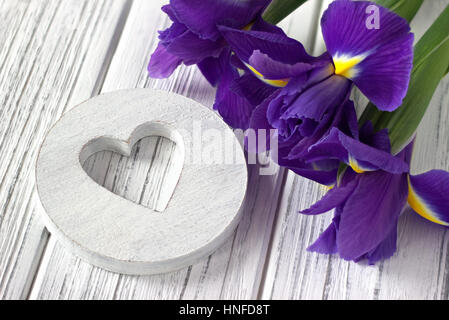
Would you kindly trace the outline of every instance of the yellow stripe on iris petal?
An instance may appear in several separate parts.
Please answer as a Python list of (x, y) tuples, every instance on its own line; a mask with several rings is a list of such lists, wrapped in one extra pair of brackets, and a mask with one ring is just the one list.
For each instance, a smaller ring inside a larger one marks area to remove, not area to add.
[(362, 55), (360, 55), (352, 57), (345, 55), (335, 55), (337, 56), (333, 57), (333, 61), (335, 69), (335, 74), (340, 75), (346, 78), (351, 79), (358, 75), (359, 69), (358, 71), (357, 65), (364, 60), (366, 56)]
[(252, 22), (250, 23), (244, 27), (241, 29), (245, 31), (250, 31), (252, 28), (255, 22)]
[(353, 157), (349, 156), (349, 165), (356, 173), (360, 174), (365, 172), (366, 170), (361, 167), (358, 163)]
[(275, 80), (265, 79), (265, 78), (262, 74), (249, 64), (245, 63), (248, 69), (252, 71), (256, 77), (265, 83), (275, 87), (285, 87), (288, 83), (288, 79), (283, 79)]
[(446, 226), (449, 226), (449, 223), (443, 221), (439, 219), (436, 215), (425, 203), (414, 190), (411, 183), (410, 178), (409, 176), (408, 179), (408, 187), (409, 189), (408, 202), (411, 208), (420, 215), (424, 218), (438, 224)]

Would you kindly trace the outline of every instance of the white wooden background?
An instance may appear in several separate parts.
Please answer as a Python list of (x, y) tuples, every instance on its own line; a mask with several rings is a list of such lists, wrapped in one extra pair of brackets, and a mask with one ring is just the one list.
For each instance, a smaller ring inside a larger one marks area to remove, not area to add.
[[(138, 87), (158, 88), (183, 94), (209, 106), (213, 104), (214, 92), (195, 67), (178, 69), (169, 80), (155, 80), (147, 78), (146, 65), (157, 43), (157, 31), (168, 26), (170, 21), (159, 10), (165, 0), (0, 0), (0, 299), (243, 299), (248, 298), (291, 299), (447, 299), (449, 295), (449, 235), (445, 228), (429, 223), (407, 210), (403, 213), (399, 228), (399, 251), (392, 259), (374, 266), (346, 262), (334, 257), (309, 253), (305, 250), (330, 222), (331, 214), (317, 217), (300, 216), (297, 211), (308, 206), (323, 195), (324, 190), (319, 186), (284, 170), (273, 176), (259, 176), (256, 166), (250, 168), (250, 201), (235, 235), (217, 252), (201, 263), (172, 274), (136, 277), (111, 273), (90, 265), (70, 254), (48, 234), (41, 221), (34, 182), (34, 169), (38, 148), (45, 134), (63, 113), (83, 101), (102, 92)], [(171, 155), (176, 146), (163, 138), (145, 138), (136, 145), (134, 154), (130, 159), (108, 152), (99, 153), (86, 161), (85, 168), (98, 183), (129, 199), (151, 207), (155, 204), (166, 171), (173, 161)], [(449, 170), (449, 76), (439, 86), (419, 133), (413, 167), (415, 174), (434, 168)], [(281, 23), (289, 35), (303, 42), (310, 51), (318, 54), (324, 50), (317, 18), (330, 1), (311, 0), (292, 16)], [(424, 4), (412, 25), (418, 39), (447, 4), (449, 0), (424, 0)]]

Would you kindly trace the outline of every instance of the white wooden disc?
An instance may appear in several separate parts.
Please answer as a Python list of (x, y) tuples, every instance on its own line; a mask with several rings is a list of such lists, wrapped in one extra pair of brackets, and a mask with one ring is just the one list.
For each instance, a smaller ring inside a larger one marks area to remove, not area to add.
[(182, 159), (193, 152), (192, 125), (193, 121), (201, 121), (202, 130), (213, 129), (229, 134), (231, 130), (214, 112), (194, 101), (172, 93), (146, 89), (133, 89), (104, 94), (87, 101), (65, 114), (50, 131), (42, 145), (36, 167), (36, 177), (38, 193), (42, 204), (46, 225), (51, 233), (70, 250), (90, 263), (115, 272), (130, 274), (150, 274), (170, 272), (192, 264), (216, 250), (232, 233), (239, 221), (246, 192), (248, 177), (243, 151), (239, 149), (237, 165), (219, 163), (209, 164), (180, 161), (173, 174), (180, 175), (176, 185), (176, 178), (170, 187), (174, 193), (163, 195), (166, 201), (160, 211), (154, 211), (125, 199), (105, 189), (92, 180), (82, 168), (82, 164), (88, 157), (97, 152), (107, 150), (129, 155), (134, 143), (144, 137), (155, 135), (169, 138), (177, 144)]

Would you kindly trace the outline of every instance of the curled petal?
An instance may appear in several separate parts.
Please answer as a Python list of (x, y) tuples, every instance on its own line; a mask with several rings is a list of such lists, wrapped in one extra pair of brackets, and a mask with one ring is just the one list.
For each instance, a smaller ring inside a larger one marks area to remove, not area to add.
[(224, 46), (224, 43), (220, 41), (213, 41), (205, 39), (201, 39), (191, 32), (192, 31), (187, 30), (181, 35), (172, 41), (166, 47), (167, 51), (176, 56), (182, 59), (185, 64), (188, 65), (196, 64), (202, 61), (206, 58), (211, 57), (218, 57), (221, 53)]
[(321, 120), (326, 112), (342, 104), (351, 88), (351, 82), (341, 76), (331, 76), (325, 80), (311, 87), (300, 94), (295, 100), (290, 103), (289, 107), (282, 115), (283, 119), (304, 117), (313, 119), (317, 121)]
[(408, 201), (411, 207), (419, 214), (423, 217), (435, 223), (446, 226), (449, 226), (449, 172), (441, 170), (433, 170), (423, 174), (414, 176), (409, 176), (409, 192)]
[(351, 166), (353, 170), (359, 173), (370, 171), (382, 170), (394, 174), (398, 174), (408, 172), (409, 168), (408, 164), (403, 159), (394, 156), (382, 150), (377, 149), (345, 135), (341, 131), (333, 127), (328, 135), (309, 149), (308, 157), (309, 161), (315, 161), (319, 159), (331, 158), (335, 158), (340, 160)]
[(268, 106), (267, 113), (267, 118), (269, 123), (275, 128), (279, 130), (279, 135), (286, 137), (290, 136), (292, 131), (289, 125), (285, 121), (280, 118), (282, 113), (292, 100), (294, 96), (283, 95), (283, 90), (279, 90), (279, 94), (275, 97), (273, 99)]
[(344, 203), (352, 193), (357, 183), (355, 179), (351, 181), (351, 182), (344, 186), (332, 188), (321, 200), (314, 204), (311, 208), (301, 211), (302, 214), (311, 215), (315, 215), (324, 213), (329, 211)]
[(250, 57), (256, 49), (272, 58), (270, 59), (289, 64), (294, 64), (298, 62), (308, 62), (314, 60), (306, 52), (302, 44), (295, 40), (288, 37), (284, 34), (273, 33), (260, 31), (248, 31), (235, 29), (224, 26), (219, 26), (220, 31), (230, 46), (240, 59), (246, 63), (248, 63)]
[(164, 46), (160, 42), (158, 46), (152, 55), (148, 67), (148, 72), (151, 77), (161, 79), (169, 77), (174, 71), (182, 62), (182, 59), (168, 52)]
[(249, 59), (249, 65), (256, 70), (257, 73), (265, 79), (269, 80), (288, 79), (292, 77), (298, 76), (311, 70), (314, 66), (308, 63), (299, 62), (293, 65), (280, 62), (272, 59), (267, 55), (262, 53), (258, 50), (255, 50)]
[(176, 17), (171, 5), (169, 4), (165, 5), (164, 4), (161, 8), (162, 11), (167, 14), (171, 21), (172, 20), (173, 22), (177, 22), (179, 23), (178, 19)]
[(293, 134), (286, 139), (279, 138), (279, 145), (277, 159), (277, 163), (281, 166), (286, 168), (301, 176), (326, 186), (331, 186), (335, 185), (337, 176), (339, 161), (335, 160), (329, 160), (319, 161), (312, 163), (306, 163), (302, 158), (289, 159), (288, 155), (291, 150), (292, 146), (307, 141), (298, 134)]
[(220, 36), (217, 25), (222, 24), (234, 28), (240, 29), (252, 22), (261, 11), (270, 1), (268, 0), (223, 0), (219, 1), (213, 0), (170, 0), (173, 13), (179, 21), (187, 26), (187, 27), (201, 38), (216, 41)]
[(379, 109), (390, 111), (394, 110), (401, 105), (408, 88), (413, 59), (413, 35), (406, 20), (384, 8), (367, 1), (334, 1), (323, 15), (321, 23), (326, 46), (334, 61), (335, 72), (352, 80), (359, 88)]
[(159, 39), (161, 43), (162, 43), (166, 46), (168, 45), (177, 38), (182, 35), (187, 31), (187, 28), (182, 24), (178, 22), (174, 22), (170, 27), (162, 31), (159, 31)]
[[(337, 108), (335, 113), (328, 113), (317, 125), (313, 133), (304, 137), (301, 142), (292, 147), (288, 155), (289, 160), (297, 158), (307, 159), (308, 157), (309, 148), (314, 145), (326, 135), (328, 134), (331, 128), (335, 127), (347, 134), (357, 139), (358, 137), (358, 126), (357, 117), (353, 102), (350, 100), (346, 100), (341, 106)], [(325, 160), (328, 157), (324, 157)]]

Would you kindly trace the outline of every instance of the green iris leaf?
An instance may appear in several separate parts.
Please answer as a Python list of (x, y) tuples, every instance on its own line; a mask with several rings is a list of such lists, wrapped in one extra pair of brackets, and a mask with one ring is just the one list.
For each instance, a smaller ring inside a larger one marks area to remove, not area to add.
[(414, 60), (414, 65), (411, 76), (408, 93), (401, 106), (393, 112), (387, 112), (379, 111), (372, 102), (368, 105), (359, 122), (362, 124), (371, 119), (377, 131), (378, 130), (388, 128), (392, 147), (392, 153), (396, 154), (402, 150), (412, 139), (428, 107), (434, 93), (437, 88), (440, 81), (445, 75), (449, 68), (449, 6), (448, 6), (419, 41), (415, 47)]
[(270, 4), (265, 11), (262, 16), (264, 20), (272, 24), (277, 24), (308, 0), (273, 0)]

